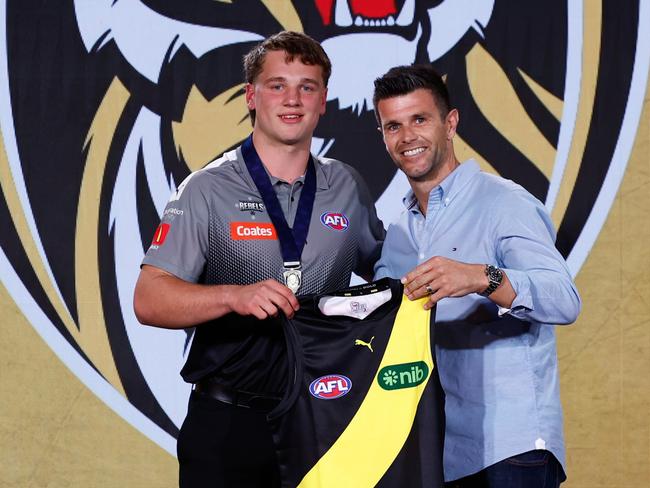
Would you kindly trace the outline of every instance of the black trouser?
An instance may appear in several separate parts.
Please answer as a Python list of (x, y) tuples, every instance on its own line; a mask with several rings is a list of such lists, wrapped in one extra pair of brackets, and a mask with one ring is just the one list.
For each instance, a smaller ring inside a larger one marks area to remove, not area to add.
[(265, 412), (223, 403), (204, 394), (193, 391), (190, 398), (188, 412), (179, 434), (177, 449), (180, 470), (179, 483), (180, 488), (226, 487), (247, 488), (274, 488), (280, 484), (276, 457), (270, 432), (265, 419)]
[(545, 450), (533, 450), (506, 459), (486, 468), (476, 474), (445, 484), (446, 488), (557, 488), (566, 478), (562, 467), (553, 454)]

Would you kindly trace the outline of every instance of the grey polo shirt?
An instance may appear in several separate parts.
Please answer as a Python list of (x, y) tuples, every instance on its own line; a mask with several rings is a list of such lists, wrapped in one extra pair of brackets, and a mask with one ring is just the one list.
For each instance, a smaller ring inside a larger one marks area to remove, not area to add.
[[(282, 281), (283, 262), (277, 234), (238, 149), (227, 153), (203, 169), (190, 174), (171, 197), (163, 213), (162, 220), (142, 263), (163, 269), (186, 281), (198, 283), (247, 285), (267, 279)], [(379, 256), (385, 232), (367, 188), (356, 171), (348, 165), (332, 159), (315, 158), (317, 188), (307, 240), (302, 255), (303, 282), (298, 294), (322, 293), (347, 286), (353, 271), (360, 275), (371, 275), (374, 264)], [(274, 320), (259, 321), (253, 318), (231, 314), (197, 328), (187, 362), (181, 373), (186, 381), (193, 382), (214, 374), (225, 384), (241, 390), (261, 392), (280, 392), (284, 385), (285, 369), (284, 339), (278, 322)], [(290, 184), (271, 178), (289, 225), (293, 224), (304, 178)]]

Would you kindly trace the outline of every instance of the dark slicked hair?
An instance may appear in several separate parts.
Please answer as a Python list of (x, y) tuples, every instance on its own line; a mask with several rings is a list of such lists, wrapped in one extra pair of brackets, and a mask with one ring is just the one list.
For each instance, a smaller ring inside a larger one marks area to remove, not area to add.
[(443, 118), (448, 114), (451, 108), (449, 96), (447, 88), (441, 76), (428, 64), (419, 64), (408, 66), (400, 66), (392, 68), (386, 73), (374, 81), (374, 89), (373, 102), (376, 118), (379, 125), (382, 125), (377, 107), (378, 103), (382, 100), (408, 94), (418, 89), (425, 89), (430, 91)]
[[(285, 61), (289, 63), (298, 58), (303, 64), (320, 66), (322, 70), (323, 83), (326, 88), (331, 74), (331, 63), (326, 53), (319, 43), (305, 34), (291, 31), (282, 31), (264, 40), (245, 55), (243, 59), (244, 77), (246, 83), (254, 83), (262, 70), (266, 54), (270, 51), (282, 51), (286, 52)], [(255, 110), (249, 110), (253, 125), (255, 121)]]

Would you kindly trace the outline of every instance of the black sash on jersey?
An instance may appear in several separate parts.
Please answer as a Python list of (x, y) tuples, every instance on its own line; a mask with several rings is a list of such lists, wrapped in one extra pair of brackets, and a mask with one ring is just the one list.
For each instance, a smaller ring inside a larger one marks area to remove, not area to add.
[(309, 157), (305, 180), (299, 201), (293, 228), (290, 229), (268, 175), (254, 146), (251, 134), (244, 142), (241, 147), (242, 155), (247, 168), (261, 196), (273, 224), (278, 234), (285, 270), (285, 280), (289, 285), (287, 272), (298, 279), (298, 287), (301, 279), (300, 270), (301, 255), (305, 244), (311, 219), (316, 190), (316, 175), (314, 163)]

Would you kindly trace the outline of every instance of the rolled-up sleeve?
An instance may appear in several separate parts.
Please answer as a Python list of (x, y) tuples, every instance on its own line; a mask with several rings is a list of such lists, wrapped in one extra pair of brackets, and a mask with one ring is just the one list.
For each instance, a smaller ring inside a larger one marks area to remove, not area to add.
[(510, 192), (496, 203), (494, 210), (491, 214), (496, 221), (493, 229), (498, 263), (508, 277), (516, 294), (516, 298), (507, 313), (519, 319), (554, 324), (569, 324), (575, 321), (580, 311), (581, 301), (571, 275), (564, 259), (555, 247), (555, 232), (550, 218), (543, 204), (521, 188)]

